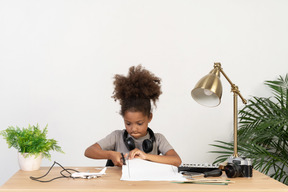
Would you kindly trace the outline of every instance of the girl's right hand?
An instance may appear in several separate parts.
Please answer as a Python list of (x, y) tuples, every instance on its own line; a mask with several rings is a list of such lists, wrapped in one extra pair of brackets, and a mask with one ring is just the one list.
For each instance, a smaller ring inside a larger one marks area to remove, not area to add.
[[(111, 157), (110, 158), (114, 164), (115, 166), (122, 167), (123, 165), (123, 161), (121, 153), (119, 152), (112, 151)], [(124, 158), (126, 158), (128, 154), (126, 154), (125, 153)]]

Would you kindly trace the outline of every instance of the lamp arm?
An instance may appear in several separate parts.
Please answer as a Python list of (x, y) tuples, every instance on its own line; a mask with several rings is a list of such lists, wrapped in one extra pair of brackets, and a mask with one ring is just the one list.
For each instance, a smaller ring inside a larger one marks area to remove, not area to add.
[(238, 105), (237, 96), (239, 96), (244, 104), (247, 104), (247, 102), (240, 93), (238, 86), (237, 86), (231, 82), (231, 81), (228, 77), (224, 72), (222, 68), (220, 63), (214, 63), (214, 68), (218, 68), (216, 69), (219, 70), (230, 84), (231, 86), (231, 90), (233, 93), (233, 102), (234, 100), (233, 109), (234, 107), (233, 113), (233, 117), (234, 131), (233, 129), (234, 135), (234, 151), (233, 156), (234, 158), (238, 157), (238, 148), (237, 150), (238, 144), (238, 138), (237, 134), (238, 128)]
[(223, 75), (230, 84), (231, 86), (231, 91), (239, 96), (244, 104), (247, 104), (247, 100), (245, 99), (244, 98), (241, 94), (239, 90), (238, 86), (237, 86), (234, 84), (232, 82), (225, 73), (222, 68), (220, 63), (214, 63), (214, 68), (217, 68)]

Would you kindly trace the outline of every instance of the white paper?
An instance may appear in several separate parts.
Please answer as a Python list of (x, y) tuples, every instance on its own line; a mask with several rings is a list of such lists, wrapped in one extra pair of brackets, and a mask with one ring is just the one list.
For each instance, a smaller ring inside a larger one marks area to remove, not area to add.
[(186, 181), (187, 179), (183, 177), (183, 175), (179, 173), (178, 174), (178, 169), (176, 166), (165, 164), (157, 163), (140, 159), (134, 158), (136, 159), (128, 160), (126, 161), (126, 165), (122, 165), (122, 176), (120, 180), (133, 181)]

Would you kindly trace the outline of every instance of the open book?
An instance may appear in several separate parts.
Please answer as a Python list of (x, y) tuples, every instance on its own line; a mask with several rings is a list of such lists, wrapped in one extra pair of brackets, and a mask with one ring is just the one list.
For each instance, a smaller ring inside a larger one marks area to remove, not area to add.
[(126, 161), (126, 165), (122, 165), (122, 176), (120, 180), (133, 181), (182, 181), (186, 181), (182, 174), (178, 173), (178, 168), (175, 166), (170, 165), (166, 164), (157, 163), (144, 160), (135, 158), (136, 159), (128, 160)]

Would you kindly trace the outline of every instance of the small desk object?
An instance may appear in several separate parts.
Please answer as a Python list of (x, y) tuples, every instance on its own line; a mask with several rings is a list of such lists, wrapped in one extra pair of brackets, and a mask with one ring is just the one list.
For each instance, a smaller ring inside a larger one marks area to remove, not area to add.
[[(229, 178), (229, 180), (236, 182), (226, 185), (193, 184), (183, 184), (167, 181), (120, 181), (121, 173), (121, 168), (117, 167), (108, 167), (105, 175), (94, 179), (81, 179), (65, 178), (57, 179), (47, 183), (38, 182), (30, 179), (30, 176), (38, 177), (43, 175), (48, 171), (49, 167), (41, 167), (40, 170), (29, 172), (22, 171), (20, 170), (13, 175), (5, 184), (0, 187), (0, 192), (17, 192), (22, 191), (37, 192), (54, 192), (58, 191), (63, 192), (104, 192), (102, 191), (108, 192), (112, 191), (121, 192), (148, 192), (166, 191), (183, 192), (288, 192), (288, 186), (269, 177), (255, 170), (253, 172), (253, 178)], [(59, 167), (54, 167), (48, 175), (44, 179), (46, 180), (60, 176), (60, 171), (63, 170)], [(82, 167), (78, 168), (72, 167), (75, 169), (85, 172), (89, 171), (92, 172), (98, 172), (101, 170), (94, 167)], [(228, 179), (224, 172), (221, 177), (221, 179)]]

